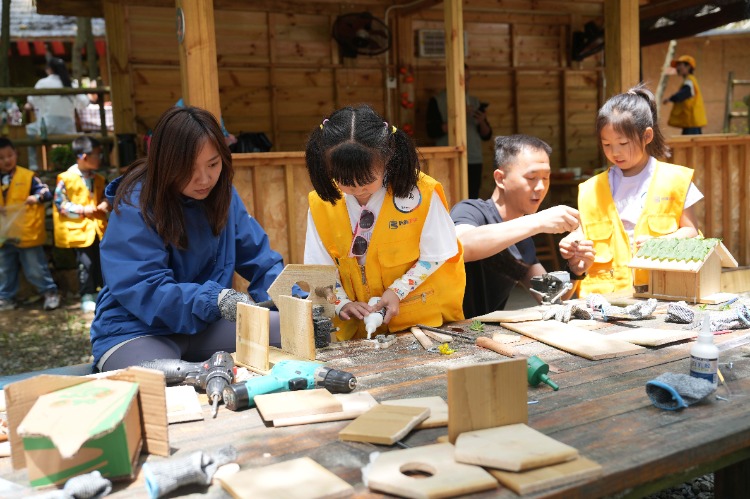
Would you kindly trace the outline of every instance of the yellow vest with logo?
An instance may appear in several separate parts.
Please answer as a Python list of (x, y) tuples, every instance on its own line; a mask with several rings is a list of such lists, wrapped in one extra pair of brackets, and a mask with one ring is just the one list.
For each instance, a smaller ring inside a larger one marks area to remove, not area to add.
[[(78, 248), (91, 246), (94, 242), (96, 237), (102, 238), (107, 225), (107, 219), (89, 218), (85, 217), (71, 218), (60, 214), (56, 206), (53, 211), (55, 246), (62, 248)], [(64, 181), (69, 201), (75, 204), (95, 207), (104, 200), (104, 177), (98, 174), (94, 175), (94, 193), (90, 192), (81, 176), (75, 172), (66, 171), (58, 175), (57, 182)]]
[(668, 124), (673, 127), (684, 128), (702, 127), (706, 125), (707, 121), (704, 103), (700, 89), (697, 80), (693, 75), (689, 74), (685, 79), (691, 81), (694, 89), (694, 96), (683, 101), (674, 103), (669, 117)]
[[(608, 172), (603, 172), (579, 185), (578, 207), (585, 238), (594, 242), (595, 260), (579, 289), (579, 296), (584, 297), (593, 293), (605, 294), (648, 283), (648, 276), (645, 270), (632, 271), (627, 265), (632, 258), (631, 245), (616, 208), (609, 185)], [(679, 228), (685, 200), (692, 180), (693, 169), (657, 161), (653, 176), (649, 185), (643, 210), (634, 229), (633, 239), (643, 235), (658, 237), (673, 233)]]
[(45, 220), (45, 207), (41, 204), (28, 205), (24, 204), (30, 193), (34, 176), (34, 172), (22, 167), (17, 166), (4, 200), (0, 195), (0, 202), (6, 210), (6, 216), (10, 218), (16, 215), (18, 211), (22, 211), (8, 229), (7, 239), (18, 241), (15, 246), (21, 249), (43, 245), (46, 239)]
[[(398, 278), (402, 277), (418, 260), (420, 255), (419, 244), (422, 231), (429, 209), (432, 195), (437, 193), (447, 210), (447, 204), (441, 185), (429, 176), (421, 174), (417, 186), (422, 199), (417, 207), (407, 213), (397, 210), (391, 191), (387, 192), (372, 232), (365, 265), (360, 267), (356, 258), (348, 256), (353, 238), (350, 221), (345, 201), (341, 199), (333, 205), (323, 201), (314, 191), (309, 194), (311, 214), (322, 242), (337, 267), (343, 287), (349, 298), (355, 301), (367, 302), (372, 297), (379, 297)], [(417, 324), (436, 326), (463, 319), (462, 303), (465, 287), (465, 273), (463, 259), (463, 249), (459, 241), (457, 255), (448, 260), (419, 286), (401, 301), (399, 313), (386, 325), (381, 326), (377, 333), (401, 331)], [(335, 318), (334, 323), (339, 329), (337, 336), (339, 340), (366, 337), (363, 321), (356, 319), (345, 321)]]

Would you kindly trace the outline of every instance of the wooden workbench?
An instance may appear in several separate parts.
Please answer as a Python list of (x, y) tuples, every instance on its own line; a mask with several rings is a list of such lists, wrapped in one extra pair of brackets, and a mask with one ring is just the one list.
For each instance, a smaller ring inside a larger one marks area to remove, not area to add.
[[(538, 355), (558, 371), (549, 375), (561, 388), (555, 393), (546, 385), (528, 389), (528, 398), (539, 402), (528, 406), (530, 426), (578, 449), (582, 455), (603, 465), (602, 478), (555, 489), (530, 497), (600, 497), (618, 493), (618, 497), (638, 497), (724, 467), (716, 476), (716, 497), (741, 497), (732, 491), (749, 491), (750, 472), (750, 355), (745, 345), (720, 353), (721, 367), (733, 395), (729, 402), (715, 399), (675, 412), (656, 409), (645, 394), (645, 383), (664, 372), (688, 373), (690, 341), (647, 350), (644, 354), (592, 362), (528, 339), (514, 345), (523, 356)], [(221, 406), (217, 418), (212, 420), (208, 406), (204, 407), (205, 421), (172, 425), (169, 429), (173, 453), (207, 450), (231, 443), (237, 448), (242, 469), (257, 467), (307, 455), (354, 486), (359, 497), (378, 497), (362, 485), (361, 469), (373, 451), (385, 452), (399, 448), (338, 441), (337, 435), (347, 421), (278, 428), (266, 427), (255, 409), (232, 413)], [(458, 352), (448, 356), (426, 352), (409, 333), (402, 335), (391, 348), (376, 351), (358, 341), (340, 343), (319, 351), (319, 360), (358, 376), (358, 390), (368, 390), (377, 400), (435, 395), (447, 398), (446, 370), (451, 367), (491, 361), (506, 358), (468, 343), (458, 343)], [(444, 428), (414, 431), (402, 441), (409, 446), (427, 445), (448, 431)], [(681, 328), (685, 326), (664, 324), (662, 314), (652, 320), (627, 323), (623, 321), (598, 330), (604, 334), (632, 326)], [(147, 497), (141, 475), (134, 483), (118, 485), (110, 498)], [(185, 496), (230, 497), (217, 484), (208, 488), (194, 487), (177, 490)], [(9, 458), (0, 460), (0, 477), (24, 485), (25, 471), (10, 472)], [(715, 337), (717, 345), (750, 334), (747, 329)], [(501, 487), (475, 497), (518, 497), (507, 489)], [(487, 324), (485, 334), (502, 328)], [(721, 386), (716, 394), (728, 395)], [(732, 360), (734, 369), (724, 366)]]

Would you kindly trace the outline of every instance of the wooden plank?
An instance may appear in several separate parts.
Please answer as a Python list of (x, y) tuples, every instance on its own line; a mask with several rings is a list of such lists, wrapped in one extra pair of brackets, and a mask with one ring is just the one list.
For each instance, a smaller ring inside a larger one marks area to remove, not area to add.
[(554, 321), (554, 325), (544, 320), (544, 322), (505, 323), (504, 327), (533, 338), (546, 344), (591, 360), (598, 360), (631, 355), (643, 352), (645, 348), (623, 341), (609, 338), (601, 334), (564, 323)]
[(445, 73), (447, 101), (448, 145), (460, 147), (462, 151), (459, 155), (459, 175), (458, 182), (461, 199), (468, 197), (468, 172), (466, 134), (466, 101), (465, 97), (466, 93), (464, 63), (464, 35), (462, 2), (458, 0), (444, 0), (445, 58)]
[(197, 393), (192, 386), (172, 386), (166, 388), (166, 398), (167, 420), (169, 424), (192, 421), (204, 420), (203, 411)]
[(659, 346), (695, 338), (698, 332), (691, 330), (672, 330), (653, 328), (643, 328), (639, 327), (608, 334), (607, 337), (616, 339), (643, 346)]
[(312, 318), (312, 301), (288, 296), (281, 295), (274, 301), (279, 311), (282, 350), (306, 360), (315, 360), (314, 329)]
[(322, 422), (348, 420), (356, 418), (378, 404), (378, 403), (368, 391), (343, 394), (333, 394), (334, 398), (341, 404), (343, 410), (335, 412), (285, 418), (277, 418), (273, 420), (274, 427), (290, 426)]
[(182, 33), (184, 37), (179, 45), (182, 86), (182, 94), (185, 104), (197, 106), (205, 109), (212, 113), (218, 120), (221, 116), (221, 109), (219, 97), (217, 58), (213, 0), (176, 0), (177, 9), (182, 9), (184, 25)]
[(111, 97), (113, 108), (113, 112), (117, 117), (114, 124), (116, 134), (127, 133), (136, 133), (136, 116), (134, 105), (133, 83), (129, 59), (129, 42), (127, 16), (125, 12), (126, 6), (119, 1), (107, 0), (102, 3), (105, 21), (109, 38), (108, 51), (110, 78), (110, 85), (112, 89)]
[(414, 407), (429, 408), (430, 412), (429, 417), (418, 425), (415, 429), (421, 429), (447, 426), (449, 419), (449, 412), (447, 403), (439, 396), (422, 397), (386, 400), (380, 401), (384, 405), (390, 405)]
[(390, 406), (379, 404), (357, 418), (339, 432), (339, 440), (362, 442), (390, 445), (401, 439), (429, 416), (430, 412), (429, 408), (420, 407)]
[(269, 371), (269, 344), (270, 310), (250, 304), (238, 303), (237, 310), (236, 335), (236, 345), (235, 360), (239, 363), (263, 371)]
[(255, 397), (255, 403), (264, 420), (271, 421), (278, 419), (291, 418), (303, 416), (341, 412), (343, 408), (342, 404), (326, 389), (320, 389), (291, 391), (259, 395)]
[(472, 320), (478, 320), (482, 322), (492, 322), (503, 323), (514, 322), (537, 321), (542, 320), (543, 312), (549, 307), (538, 306), (516, 310), (500, 310), (476, 317), (472, 318)]
[(603, 468), (595, 462), (584, 457), (579, 457), (576, 459), (555, 465), (517, 473), (500, 470), (488, 469), (489, 473), (503, 485), (520, 495), (530, 494), (584, 480), (588, 480), (600, 476)]

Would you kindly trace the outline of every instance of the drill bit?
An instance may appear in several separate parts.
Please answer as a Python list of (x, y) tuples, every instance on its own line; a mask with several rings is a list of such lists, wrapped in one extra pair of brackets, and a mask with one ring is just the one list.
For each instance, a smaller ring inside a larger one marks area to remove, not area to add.
[(215, 418), (217, 417), (218, 408), (218, 404), (220, 399), (220, 395), (218, 393), (214, 393), (212, 397), (213, 398), (212, 411), (212, 417)]

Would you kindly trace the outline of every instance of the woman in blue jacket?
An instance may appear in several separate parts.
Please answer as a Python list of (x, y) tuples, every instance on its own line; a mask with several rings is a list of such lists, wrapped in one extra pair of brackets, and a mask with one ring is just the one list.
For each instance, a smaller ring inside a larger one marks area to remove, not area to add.
[[(218, 122), (209, 112), (195, 107), (171, 108), (160, 119), (155, 129), (147, 157), (136, 161), (124, 175), (108, 185), (106, 195), (114, 208), (101, 247), (101, 261), (105, 286), (100, 293), (91, 330), (91, 338), (95, 367), (101, 371), (119, 369), (148, 360), (164, 358), (204, 361), (217, 351), (235, 351), (236, 303), (269, 300), (267, 290), (284, 267), (281, 256), (270, 248), (267, 234), (248, 213), (232, 184), (233, 172), (230, 153)], [(249, 281), (249, 296), (231, 289), (234, 271)]]

